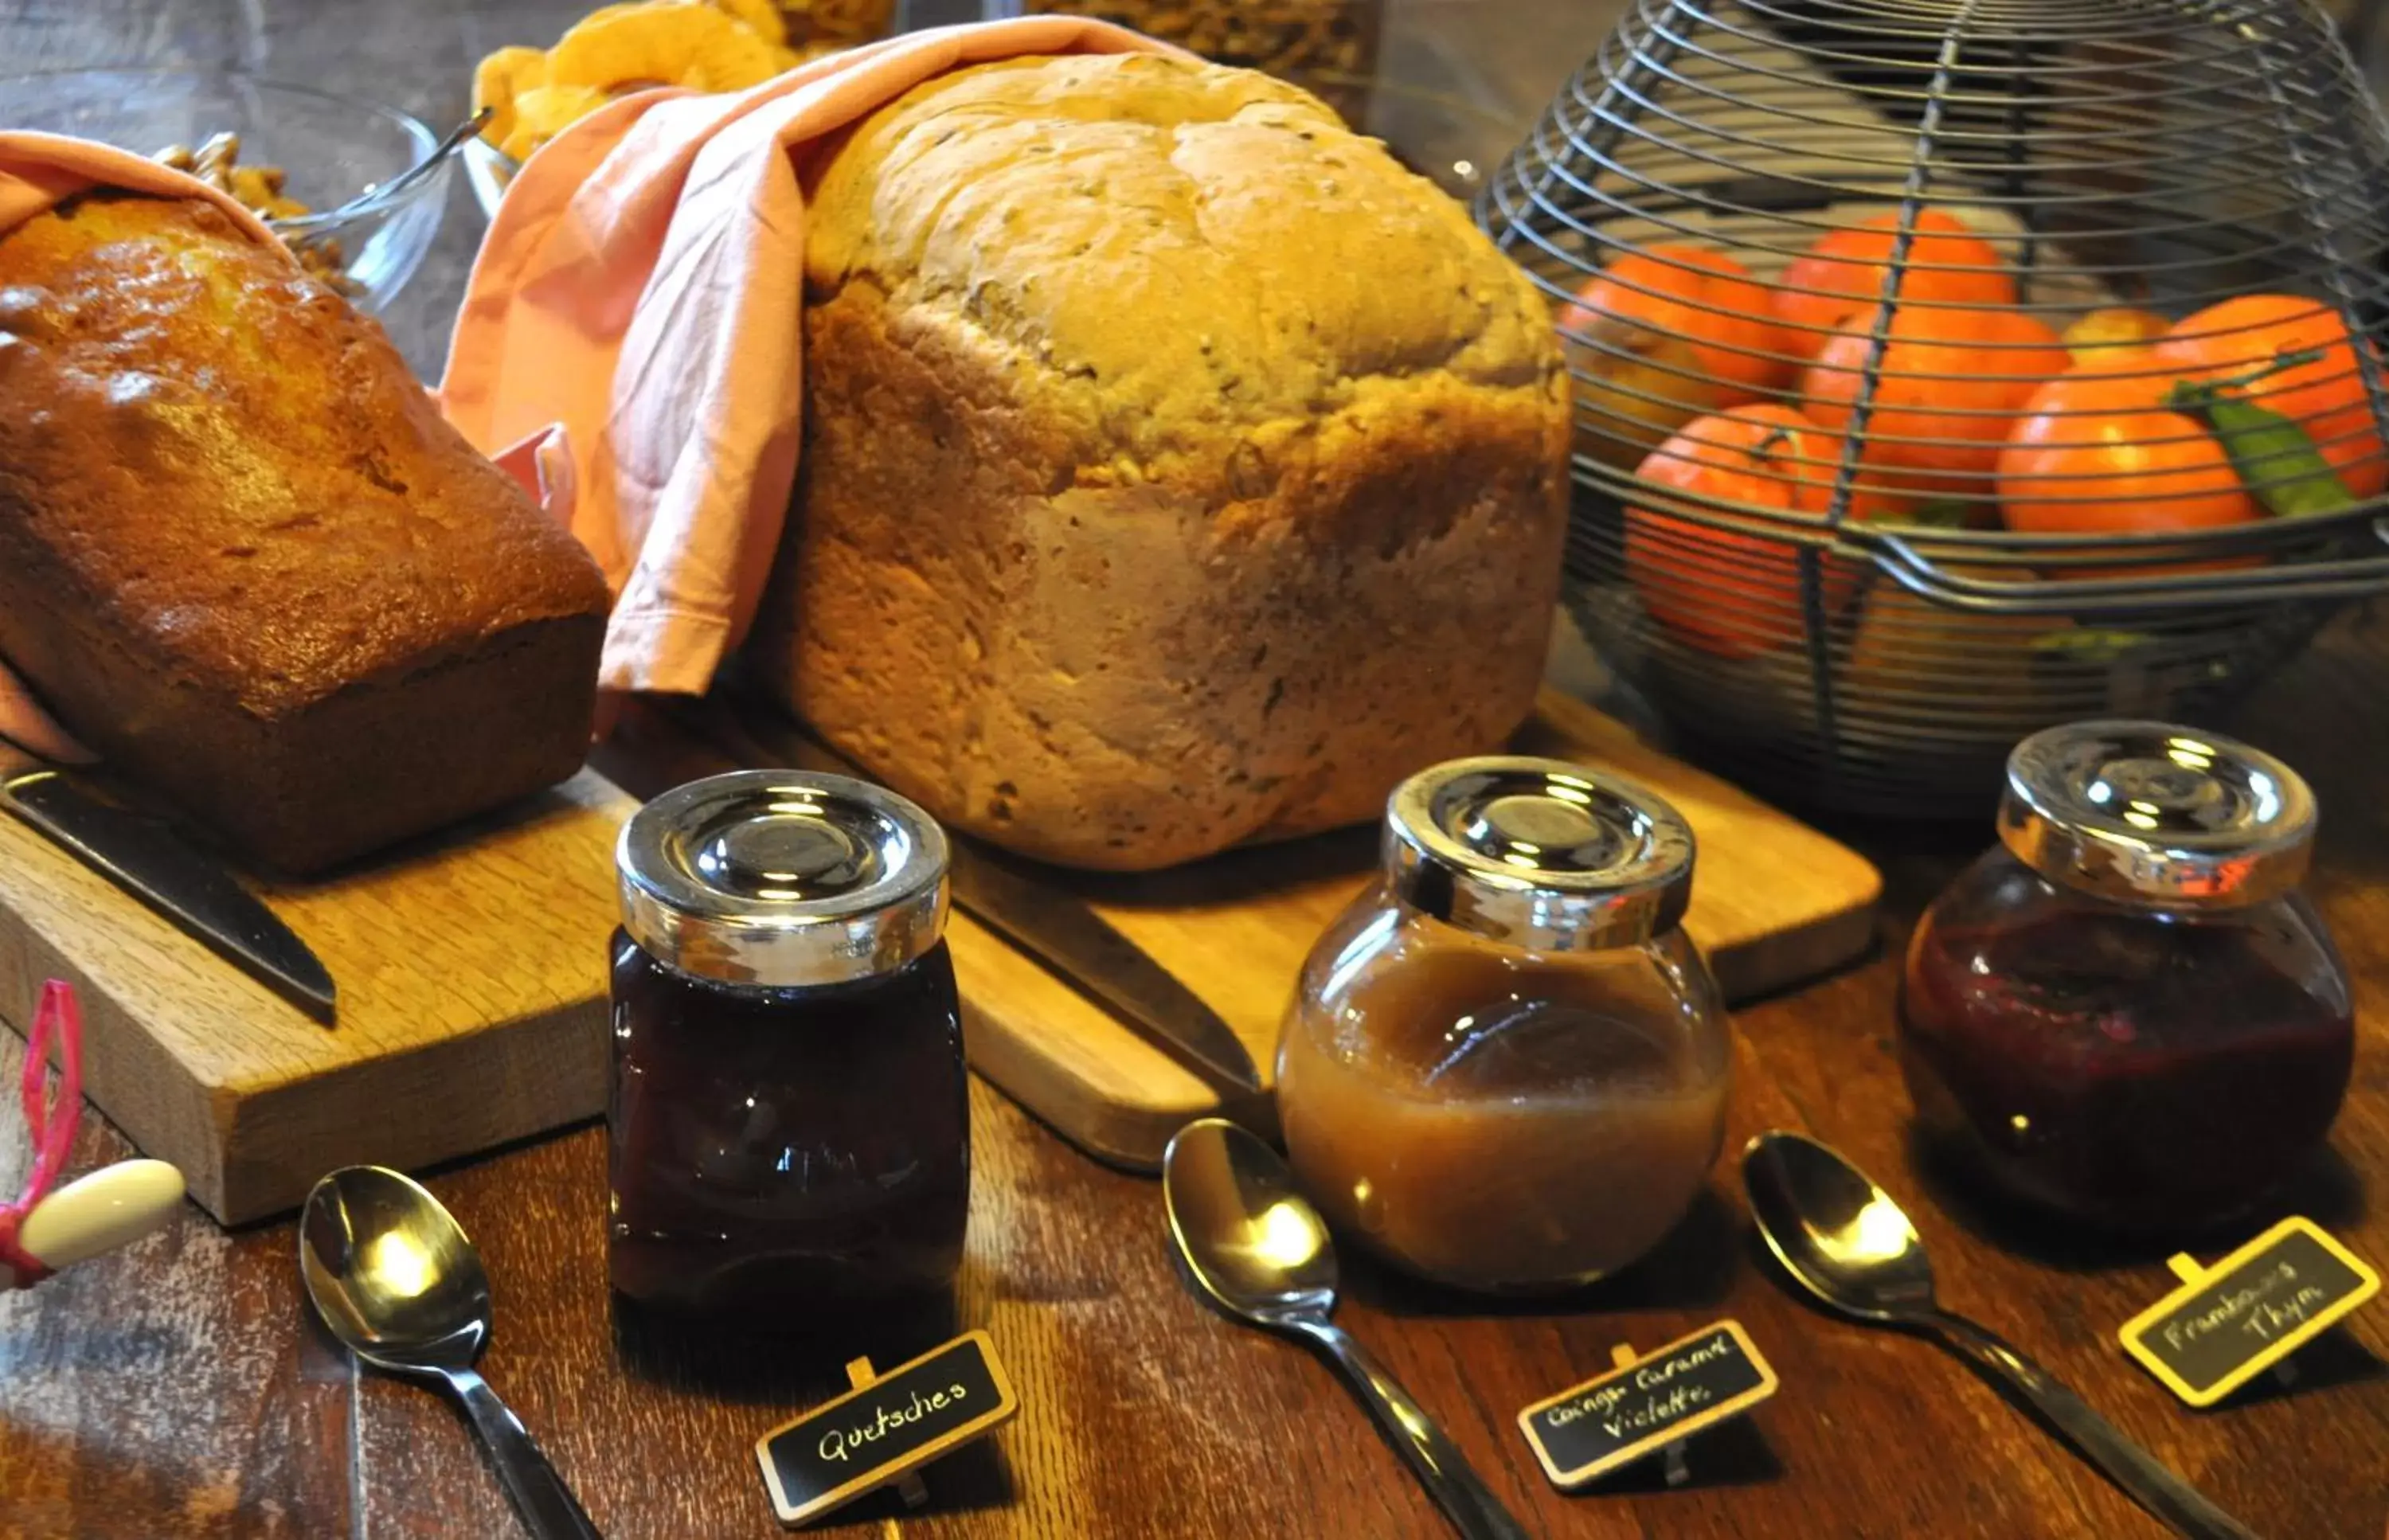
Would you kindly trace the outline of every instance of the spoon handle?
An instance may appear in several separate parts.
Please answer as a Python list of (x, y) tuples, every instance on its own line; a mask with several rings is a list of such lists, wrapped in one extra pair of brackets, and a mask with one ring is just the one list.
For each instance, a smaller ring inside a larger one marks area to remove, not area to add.
[(517, 1417), (474, 1369), (446, 1371), (446, 1376), (493, 1462), (501, 1481), (534, 1540), (602, 1540), (598, 1531)]
[(1348, 1333), (1325, 1319), (1297, 1319), (1289, 1323), (1326, 1351), (1405, 1461), (1465, 1540), (1528, 1540), (1527, 1534), (1472, 1470), (1460, 1451), (1391, 1376)]
[(2229, 1515), (2087, 1405), (2025, 1355), (1988, 1330), (1961, 1317), (1939, 1311), (1930, 1319), (1944, 1341), (1964, 1356), (2011, 1386), (2041, 1416), (2138, 1503), (2191, 1540), (2258, 1540), (2254, 1533)]

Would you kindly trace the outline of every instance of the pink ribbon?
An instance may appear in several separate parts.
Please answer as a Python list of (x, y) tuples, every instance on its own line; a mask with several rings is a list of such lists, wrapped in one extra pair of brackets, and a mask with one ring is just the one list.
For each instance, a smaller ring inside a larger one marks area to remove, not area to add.
[[(0, 1207), (0, 1260), (14, 1275), (16, 1288), (31, 1287), (51, 1275), (48, 1266), (20, 1248), (17, 1238), (22, 1222), (47, 1195), (66, 1163), (78, 1126), (82, 1101), (81, 1067), (82, 1020), (78, 1000), (70, 984), (54, 979), (45, 983), (29, 1037), (20, 1085), (22, 1109), (35, 1152), (33, 1167), (17, 1202)], [(54, 1037), (60, 1052), (62, 1070), (57, 1096), (45, 1101), (48, 1053)]]

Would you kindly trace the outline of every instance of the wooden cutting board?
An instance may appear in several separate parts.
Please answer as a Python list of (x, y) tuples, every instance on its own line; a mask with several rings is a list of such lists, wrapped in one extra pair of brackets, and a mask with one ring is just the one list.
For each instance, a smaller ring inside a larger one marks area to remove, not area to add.
[(0, 1010), (21, 1033), (45, 977), (74, 983), (84, 1012), (84, 1084), (88, 1097), (147, 1154), (177, 1165), (198, 1202), (223, 1223), (240, 1223), (293, 1208), (326, 1170), (355, 1162), (419, 1169), (602, 1112), (607, 1073), (605, 943), (616, 918), (611, 845), (633, 802), (594, 771), (514, 808), (324, 883), (258, 889), (327, 966), (340, 993), (338, 1027), (328, 1030), (13, 818), (0, 814)]
[[(1864, 858), (1717, 779), (1656, 752), (1622, 725), (1568, 696), (1548, 689), (1514, 747), (1616, 771), (1659, 793), (1691, 821), (1699, 846), (1688, 930), (1707, 956), (1730, 1000), (1760, 995), (1846, 962), (1870, 946), (1881, 879)], [(1173, 872), (1118, 879), (1081, 876), (1071, 881), (1107, 919), (1202, 996), (1239, 1034), (1266, 1079), (1273, 1080), (1279, 1022), (1311, 942), (1374, 872), (1375, 831), (1360, 830), (1294, 844), (1238, 852)], [(1063, 981), (956, 912), (951, 932), (974, 1066), (1067, 1137), (1105, 1160), (1140, 1169), (1156, 1166), (1169, 1137), (1189, 1119), (1222, 1111), (1212, 1090)], [(1227, 1109), (1240, 1120), (1267, 1126), (1270, 1110)]]
[[(201, 1206), (228, 1225), (287, 1211), (325, 1170), (361, 1161), (415, 1170), (602, 1113), (607, 1081), (605, 939), (617, 921), (611, 846), (634, 800), (591, 770), (551, 794), (322, 884), (259, 886), (264, 899), (319, 953), (341, 989), (339, 1026), (327, 1030), (15, 820), (0, 815), (0, 1012), (21, 1032), (45, 977), (70, 979), (84, 1003), (86, 1093), (145, 1152), (180, 1165)], [(1709, 776), (1665, 757), (1586, 706), (1549, 692), (1517, 746), (1617, 770), (1658, 791), (1689, 818), (1702, 845), (1689, 928), (1735, 999), (1781, 986), (1846, 961), (1869, 944), (1879, 879), (1862, 858)], [(1212, 1092), (1069, 985), (957, 912), (950, 930), (974, 1066), (1067, 1137), (1104, 1160), (1150, 1169), (1178, 1126), (1220, 1108)], [(1372, 829), (1228, 855), (1167, 874), (1065, 879), (1222, 1013), (1270, 1075), (1280, 1016), (1309, 944), (1373, 870)], [(1266, 1127), (1264, 1105), (1233, 1111)], [(689, 776), (729, 765), (682, 765)]]

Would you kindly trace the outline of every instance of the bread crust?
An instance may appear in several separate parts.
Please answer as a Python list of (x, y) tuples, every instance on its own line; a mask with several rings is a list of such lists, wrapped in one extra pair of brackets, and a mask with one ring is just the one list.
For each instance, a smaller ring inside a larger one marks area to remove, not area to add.
[(808, 265), (805, 438), (792, 521), (750, 653), (785, 700), (848, 755), (960, 828), (1064, 864), (1134, 871), (1375, 817), (1394, 782), (1429, 762), (1497, 745), (1530, 708), (1558, 580), (1569, 433), (1564, 372), (1541, 301), (1450, 201), (1300, 92), (1243, 70), (1127, 56), (1011, 61), (943, 77), (869, 119), (818, 172)]
[(282, 872), (308, 873), (567, 778), (585, 756), (607, 592), (589, 555), (446, 424), (377, 325), (198, 203), (94, 194), (0, 235), (0, 649), (74, 734), (224, 834), (241, 856)]

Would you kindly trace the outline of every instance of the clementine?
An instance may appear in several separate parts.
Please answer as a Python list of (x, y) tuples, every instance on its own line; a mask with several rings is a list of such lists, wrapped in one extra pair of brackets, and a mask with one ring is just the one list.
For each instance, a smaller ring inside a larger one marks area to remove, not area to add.
[[(2389, 487), (2389, 460), (2370, 403), (2365, 380), (2347, 325), (2338, 312), (2312, 299), (2282, 294), (2255, 294), (2224, 300), (2177, 322), (2156, 346), (2157, 354), (2193, 379), (2242, 381), (2246, 397), (2298, 423), (2353, 497), (2370, 497)], [(2320, 355), (2293, 363), (2282, 361), (2309, 352)]]
[(1764, 290), (1740, 263), (1722, 253), (1682, 245), (1662, 245), (1618, 257), (1583, 286), (1559, 317), (1578, 377), (1575, 396), (1580, 417), (1593, 428), (1596, 454), (1610, 464), (1626, 466), (1695, 417), (1771, 394), (1788, 383), (1794, 366)]
[[(1800, 548), (1791, 538), (1718, 527), (1672, 514), (1635, 506), (1627, 510), (1626, 570), (1652, 619), (1689, 646), (1725, 657), (1753, 657), (1800, 637), (1805, 624)], [(1701, 503), (1759, 517), (1772, 511), (1817, 521), (1829, 512), (1844, 444), (1795, 407), (1761, 402), (1694, 420), (1642, 461), (1638, 473), (1644, 480)], [(1858, 587), (1856, 565), (1827, 553), (1820, 556), (1823, 601), (1829, 613), (1842, 609)], [(1888, 512), (1889, 504), (1872, 490), (1853, 501), (1852, 511)]]
[[(1859, 457), (1884, 485), (1933, 497), (1980, 497), (1989, 491), (2001, 446), (2014, 425), (2016, 411), (2042, 382), (2064, 373), (2071, 361), (2057, 334), (2041, 320), (2018, 309), (1961, 310), (1902, 306), (1892, 314)], [(1847, 317), (1803, 375), (1803, 392), (1810, 416), (1830, 431), (1848, 431), (1864, 372), (1873, 355), (1876, 310)]]
[(2080, 367), (2034, 391), (1998, 462), (1998, 490), (2008, 528), (2032, 533), (2141, 532), (2204, 528), (2251, 522), (2262, 515), (2221, 445), (2199, 421), (2165, 404), (2177, 375), (2149, 355)]
[(2063, 330), (2062, 338), (2077, 366), (2103, 366), (2108, 360), (2145, 353), (2172, 325), (2163, 314), (2133, 307), (2105, 307), (2088, 312)]
[[(1824, 235), (1785, 268), (1772, 292), (1773, 310), (1793, 352), (1803, 358), (1814, 357), (1851, 312), (1878, 303), (1897, 237), (1898, 213), (1889, 210)], [(1899, 304), (2009, 305), (2017, 303), (2018, 288), (1997, 249), (1954, 214), (1928, 208), (1918, 213), (1898, 294)]]

